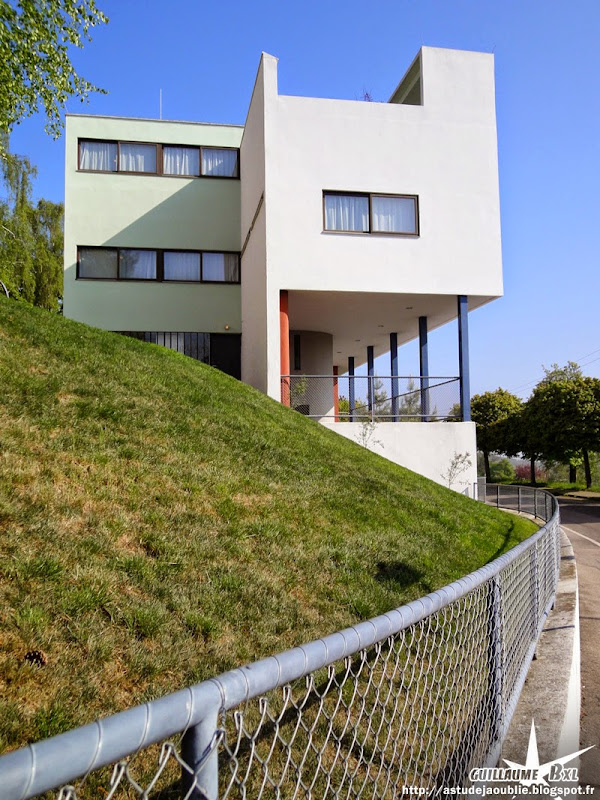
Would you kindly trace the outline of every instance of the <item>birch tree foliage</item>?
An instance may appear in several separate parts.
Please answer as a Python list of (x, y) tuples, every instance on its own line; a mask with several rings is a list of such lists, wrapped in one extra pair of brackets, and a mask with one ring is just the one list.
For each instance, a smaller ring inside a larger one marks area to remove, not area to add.
[(61, 113), (69, 97), (79, 97), (83, 103), (91, 92), (103, 92), (76, 72), (70, 58), (73, 47), (82, 48), (85, 41), (91, 41), (91, 28), (108, 22), (107, 17), (97, 9), (94, 0), (0, 0), (0, 130), (9, 133), (15, 124), (41, 110), (46, 114), (46, 131), (57, 138), (62, 128)]
[(63, 206), (41, 198), (34, 206), (32, 199), (32, 185), (37, 171), (28, 158), (9, 152), (7, 134), (0, 132), (0, 145), (5, 153), (0, 162), (0, 289), (11, 298), (19, 299), (54, 311), (59, 310), (62, 294)]

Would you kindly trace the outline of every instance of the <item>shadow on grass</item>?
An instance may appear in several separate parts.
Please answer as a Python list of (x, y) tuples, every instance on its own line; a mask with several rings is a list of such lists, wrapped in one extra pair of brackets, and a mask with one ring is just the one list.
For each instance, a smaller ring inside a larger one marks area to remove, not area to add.
[(505, 553), (507, 548), (507, 545), (513, 533), (514, 529), (514, 524), (512, 521), (509, 527), (503, 535), (503, 539), (501, 545), (497, 549), (494, 554), (490, 557), (486, 563), (491, 563), (497, 558)]
[(420, 583), (425, 574), (423, 571), (416, 569), (408, 563), (401, 561), (391, 561), (389, 562), (381, 561), (377, 563), (377, 571), (375, 575), (375, 580), (381, 583), (392, 585), (397, 589), (405, 589), (418, 583), (427, 591), (431, 591), (427, 584)]

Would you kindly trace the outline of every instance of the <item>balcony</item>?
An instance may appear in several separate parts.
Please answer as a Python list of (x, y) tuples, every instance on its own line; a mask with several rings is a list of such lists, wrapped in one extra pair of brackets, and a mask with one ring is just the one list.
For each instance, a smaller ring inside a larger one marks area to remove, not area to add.
[(285, 375), (281, 377), (281, 399), (282, 403), (311, 418), (339, 422), (426, 422), (463, 421), (463, 415), (460, 402), (460, 377), (406, 376), (358, 376), (346, 374), (341, 376), (333, 375)]

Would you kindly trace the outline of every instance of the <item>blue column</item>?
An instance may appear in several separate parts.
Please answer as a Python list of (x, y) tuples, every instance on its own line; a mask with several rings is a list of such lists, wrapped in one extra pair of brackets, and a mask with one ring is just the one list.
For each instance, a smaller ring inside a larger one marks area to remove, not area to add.
[(458, 327), (459, 349), (460, 400), (462, 421), (471, 421), (470, 404), (470, 383), (469, 360), (468, 325), (468, 296), (461, 295), (457, 297), (458, 305)]
[(367, 346), (367, 367), (368, 379), (367, 383), (368, 403), (368, 408), (371, 415), (371, 419), (373, 419), (374, 413), (374, 346)]
[(427, 316), (419, 316), (419, 341), (420, 363), (420, 377), (421, 409), (421, 413), (423, 421), (429, 421), (429, 373), (428, 350), (428, 341)]
[(392, 399), (392, 421), (397, 422), (398, 420), (398, 397), (399, 393), (398, 380), (398, 357), (397, 334), (395, 331), (390, 334), (390, 354), (392, 383), (391, 387)]
[(354, 357), (348, 357), (349, 392), (349, 421), (354, 421), (355, 403), (355, 380), (354, 376), (355, 372), (355, 361)]

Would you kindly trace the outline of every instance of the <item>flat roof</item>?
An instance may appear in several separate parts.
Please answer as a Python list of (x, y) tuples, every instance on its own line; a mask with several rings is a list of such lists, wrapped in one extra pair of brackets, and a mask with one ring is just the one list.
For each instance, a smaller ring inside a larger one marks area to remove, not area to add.
[(177, 124), (210, 126), (223, 127), (244, 128), (244, 124), (225, 123), (203, 122), (184, 120), (178, 120), (134, 117), (98, 114), (66, 113), (65, 117), (78, 117), (98, 119), (108, 119), (132, 121), (151, 122)]

